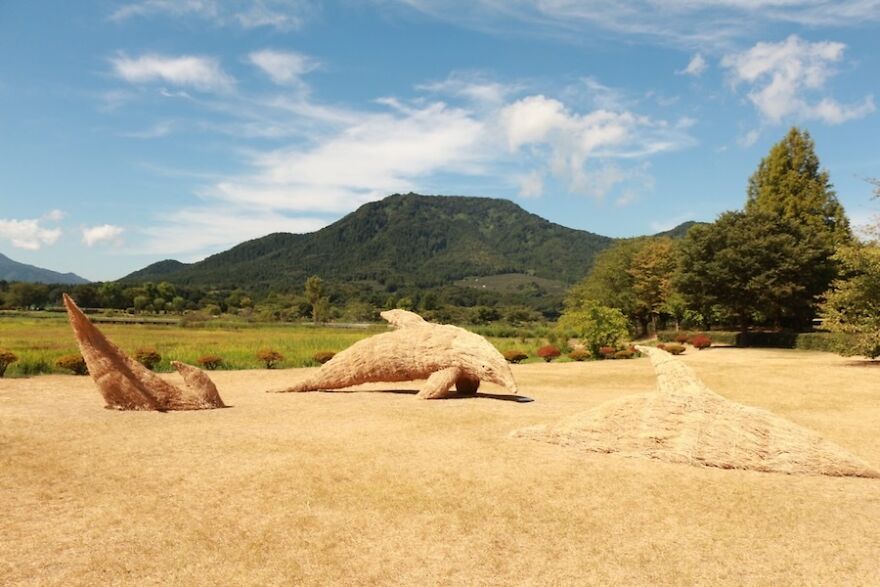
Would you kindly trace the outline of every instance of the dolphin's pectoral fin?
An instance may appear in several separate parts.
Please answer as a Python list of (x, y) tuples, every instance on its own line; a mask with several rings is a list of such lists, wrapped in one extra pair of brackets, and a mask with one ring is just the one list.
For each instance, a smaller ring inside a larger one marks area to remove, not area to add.
[(455, 382), (455, 386), (458, 393), (464, 395), (475, 395), (479, 389), (480, 383), (479, 379), (463, 375), (458, 378)]
[(461, 370), (455, 366), (432, 373), (416, 397), (423, 399), (439, 399), (453, 397), (456, 393), (450, 389), (461, 376)]

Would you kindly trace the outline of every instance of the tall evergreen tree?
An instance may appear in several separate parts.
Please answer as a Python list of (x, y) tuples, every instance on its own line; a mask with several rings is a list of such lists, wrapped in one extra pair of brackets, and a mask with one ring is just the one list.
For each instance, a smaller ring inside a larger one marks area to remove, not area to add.
[(773, 146), (749, 180), (746, 212), (764, 212), (775, 216), (793, 220), (809, 229), (809, 236), (823, 240), (828, 239), (830, 247), (848, 243), (853, 239), (848, 219), (834, 191), (827, 171), (820, 169), (819, 159), (815, 152), (814, 142), (807, 131), (792, 127), (783, 140)]

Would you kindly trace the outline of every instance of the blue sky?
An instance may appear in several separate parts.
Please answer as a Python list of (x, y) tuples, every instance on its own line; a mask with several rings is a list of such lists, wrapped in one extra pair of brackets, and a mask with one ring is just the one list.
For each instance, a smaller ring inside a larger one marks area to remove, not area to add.
[(807, 128), (854, 223), (866, 223), (876, 210), (866, 178), (880, 176), (880, 0), (642, 0), (626, 3), (603, 0), (356, 0), (328, 2), (301, 0), (160, 0), (72, 2), (0, 1), (0, 251), (14, 259), (99, 280), (114, 279), (159, 259), (197, 260), (244, 240), (279, 231), (304, 232), (318, 229), (367, 202), (398, 191), (504, 197), (559, 224), (613, 236), (652, 233), (688, 219), (707, 220), (744, 203), (746, 180), (769, 148), (794, 124)]

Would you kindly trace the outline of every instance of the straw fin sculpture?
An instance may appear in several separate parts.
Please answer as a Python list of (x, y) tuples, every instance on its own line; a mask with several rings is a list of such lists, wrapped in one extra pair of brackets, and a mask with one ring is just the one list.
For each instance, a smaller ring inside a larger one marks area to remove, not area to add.
[(187, 387), (182, 389), (166, 381), (126, 355), (97, 329), (68, 295), (64, 293), (64, 303), (83, 358), (91, 375), (107, 404), (107, 408), (123, 410), (151, 410), (160, 411), (208, 409), (225, 407), (214, 384), (204, 372), (194, 367), (174, 361), (173, 365), (183, 377)]
[(512, 393), (517, 393), (517, 386), (509, 366), (499, 351), (481, 336), (455, 326), (429, 323), (417, 314), (400, 309), (382, 312), (381, 316), (397, 329), (390, 332), (379, 334), (357, 342), (323, 365), (318, 372), (301, 383), (280, 392), (301, 392), (338, 389), (370, 382), (397, 382), (427, 379), (418, 394), (421, 399), (435, 399), (451, 397), (457, 394), (476, 394), (482, 380), (499, 384)]
[(665, 351), (651, 347), (636, 347), (650, 357), (658, 379), (658, 391), (628, 396), (606, 402), (588, 411), (576, 414), (553, 425), (532, 427), (514, 431), (512, 436), (534, 439), (586, 451), (701, 466), (797, 474), (880, 478), (880, 472), (838, 446), (809, 430), (764, 410), (739, 404), (724, 398), (708, 389), (686, 364)]

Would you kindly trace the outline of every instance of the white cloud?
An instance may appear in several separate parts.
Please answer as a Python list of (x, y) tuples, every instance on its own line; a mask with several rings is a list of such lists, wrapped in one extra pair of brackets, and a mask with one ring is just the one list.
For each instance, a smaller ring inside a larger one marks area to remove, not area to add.
[(112, 243), (116, 245), (121, 245), (121, 241), (120, 236), (124, 230), (122, 227), (106, 224), (89, 227), (82, 228), (82, 242), (89, 247), (93, 247), (97, 244), (104, 243)]
[(53, 222), (57, 222), (61, 220), (66, 216), (65, 212), (59, 209), (52, 209), (48, 213), (44, 215), (44, 218), (48, 220)]
[(415, 88), (421, 91), (463, 98), (474, 103), (491, 106), (496, 106), (502, 103), (511, 95), (523, 89), (522, 85), (517, 83), (505, 84), (492, 79), (485, 75), (478, 72), (453, 72), (443, 80), (419, 85)]
[[(634, 38), (692, 48), (732, 46), (735, 41), (780, 24), (797, 24), (809, 26), (857, 26), (880, 21), (880, 0), (635, 0), (624, 2), (612, 0), (445, 0), (396, 0), (398, 4), (442, 20), (483, 31), (510, 33), (512, 29), (528, 35), (543, 34), (578, 43), (609, 36), (624, 35)], [(389, 4), (387, 0), (376, 0), (382, 7)]]
[(60, 237), (63, 231), (59, 228), (47, 228), (41, 225), (41, 219), (0, 219), (0, 238), (10, 241), (13, 247), (29, 250), (38, 250), (44, 246), (53, 245)]
[(197, 257), (255, 238), (278, 232), (302, 233), (315, 231), (328, 224), (325, 220), (311, 217), (293, 217), (269, 210), (247, 209), (237, 206), (214, 206), (207, 207), (192, 207), (174, 211), (162, 216), (162, 222), (141, 231), (147, 238), (146, 242), (131, 251), (140, 254), (170, 255), (193, 254)]
[(288, 85), (299, 83), (301, 76), (315, 69), (318, 65), (317, 61), (307, 56), (298, 53), (272, 50), (268, 49), (249, 53), (249, 61), (268, 75), (275, 84)]
[(694, 140), (677, 126), (626, 111), (595, 110), (584, 114), (571, 113), (563, 103), (555, 99), (537, 95), (520, 99), (501, 110), (499, 119), (510, 151), (516, 153), (525, 148), (538, 154), (538, 158), (547, 161), (552, 174), (566, 183), (569, 192), (603, 197), (617, 185), (629, 180), (632, 172), (606, 162), (611, 159), (635, 159), (692, 145)]
[(543, 179), (541, 173), (534, 171), (526, 175), (519, 176), (517, 180), (519, 187), (519, 195), (524, 198), (537, 198), (542, 196), (544, 191)]
[(284, 31), (294, 30), (302, 27), (312, 9), (311, 3), (304, 0), (243, 0), (231, 2), (227, 0), (144, 0), (125, 4), (111, 13), (110, 20), (121, 21), (139, 17), (165, 16), (177, 19), (189, 17), (198, 18), (209, 21), (218, 26), (238, 25), (246, 29), (269, 27)]
[(748, 98), (767, 122), (777, 124), (787, 119), (805, 120), (816, 119), (832, 125), (869, 115), (875, 108), (872, 95), (857, 103), (845, 105), (827, 96), (811, 102), (810, 97), (824, 90), (828, 79), (836, 74), (835, 64), (841, 61), (845, 48), (845, 44), (834, 42), (808, 42), (795, 35), (791, 35), (785, 40), (778, 43), (760, 42), (744, 52), (725, 55), (721, 65), (729, 70), (734, 86), (744, 83), (749, 85)]
[(700, 53), (696, 53), (691, 59), (686, 67), (682, 70), (676, 71), (677, 74), (682, 75), (690, 75), (696, 77), (698, 77), (702, 75), (708, 67), (708, 64), (704, 57)]
[(174, 85), (191, 87), (201, 91), (228, 91), (234, 86), (235, 80), (223, 71), (216, 59), (209, 57), (185, 55), (173, 57), (154, 54), (147, 54), (136, 58), (120, 55), (111, 60), (116, 75), (131, 83), (138, 84), (160, 81)]

